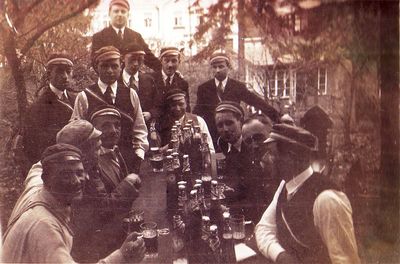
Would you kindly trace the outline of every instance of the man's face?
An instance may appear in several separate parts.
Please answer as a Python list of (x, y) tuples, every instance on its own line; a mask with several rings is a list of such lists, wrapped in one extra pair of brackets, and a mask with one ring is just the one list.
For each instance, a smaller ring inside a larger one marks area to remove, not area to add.
[(111, 149), (116, 145), (118, 144), (120, 138), (121, 132), (121, 126), (120, 119), (116, 117), (107, 115), (109, 116), (100, 116), (93, 119), (93, 123), (94, 127), (102, 132), (101, 138), (102, 146), (106, 148)]
[(258, 120), (253, 120), (248, 123), (244, 124), (242, 128), (242, 133), (243, 141), (251, 150), (254, 156), (254, 158), (259, 157), (260, 153), (261, 149), (262, 151), (263, 142), (267, 139), (269, 134), (271, 130), (270, 126), (264, 124)]
[(165, 74), (169, 76), (173, 75), (177, 70), (180, 63), (180, 60), (179, 55), (165, 55), (167, 56), (163, 56), (161, 60), (162, 68)]
[(240, 138), (241, 134), (241, 121), (237, 119), (233, 113), (229, 112), (219, 112), (215, 114), (216, 127), (217, 125), (217, 130), (221, 138), (226, 142), (233, 144)]
[(72, 79), (73, 71), (71, 66), (63, 65), (53, 65), (52, 67), (51, 65), (50, 76), (50, 83), (56, 88), (61, 90), (70, 89), (71, 83), (72, 83)]
[(265, 153), (261, 159), (261, 165), (266, 173), (272, 178), (277, 179), (282, 179), (286, 181), (290, 180), (294, 176), (291, 169), (293, 164), (293, 159), (288, 150), (280, 150), (277, 142), (271, 142), (266, 144)]
[(100, 80), (106, 84), (110, 85), (116, 81), (120, 75), (121, 68), (121, 64), (119, 59), (109, 59), (111, 60), (100, 61), (97, 66), (97, 70)]
[(50, 174), (48, 187), (50, 191), (58, 201), (65, 205), (69, 205), (73, 202), (78, 201), (82, 199), (83, 191), (87, 178), (87, 174), (84, 169), (83, 165), (81, 161), (69, 161), (62, 163), (58, 163), (51, 167), (49, 172)]
[(98, 159), (100, 154), (100, 150), (102, 145), (101, 136), (100, 137), (91, 139), (87, 142), (86, 142), (80, 147), (83, 154), (84, 154), (85, 165), (86, 167), (87, 163), (92, 164), (96, 164), (98, 163)]
[(211, 66), (213, 75), (217, 80), (222, 81), (227, 77), (229, 70), (229, 68), (227, 62), (224, 60), (218, 60), (214, 62), (213, 62)]
[(117, 5), (112, 5), (110, 8), (109, 12), (110, 20), (111, 25), (117, 28), (122, 28), (127, 25), (127, 23), (129, 16), (129, 10), (124, 7)]
[(181, 98), (181, 99), (169, 102), (169, 108), (171, 116), (176, 120), (177, 120), (183, 116), (185, 114), (187, 105), (186, 102), (185, 98)]
[(144, 61), (144, 55), (136, 54), (129, 53), (130, 54), (126, 54), (124, 57), (125, 70), (131, 75), (132, 75), (139, 71), (140, 68)]

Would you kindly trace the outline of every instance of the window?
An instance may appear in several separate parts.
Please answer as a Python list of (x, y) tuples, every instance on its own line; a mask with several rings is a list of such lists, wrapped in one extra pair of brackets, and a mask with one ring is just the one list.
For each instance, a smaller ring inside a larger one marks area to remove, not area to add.
[(269, 91), (268, 96), (271, 97), (277, 97), (282, 98), (289, 97), (290, 93), (290, 85), (289, 72), (286, 70), (276, 70), (273, 74), (272, 78), (269, 82)]
[(318, 68), (317, 75), (318, 73), (317, 81), (318, 79), (317, 86), (318, 95), (326, 95), (327, 93), (327, 69), (325, 68)]
[(148, 17), (144, 19), (144, 24), (146, 28), (150, 28), (152, 25), (152, 19)]
[(180, 16), (176, 16), (174, 19), (174, 26), (177, 27), (181, 27), (182, 25), (182, 17)]

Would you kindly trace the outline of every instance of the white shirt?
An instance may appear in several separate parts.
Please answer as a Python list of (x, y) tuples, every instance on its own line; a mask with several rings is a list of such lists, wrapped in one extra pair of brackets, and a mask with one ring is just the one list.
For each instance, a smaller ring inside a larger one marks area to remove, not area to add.
[(118, 84), (117, 81), (110, 85), (106, 84), (99, 79), (98, 80), (98, 85), (103, 95), (106, 91), (108, 86), (110, 86), (112, 91), (111, 97), (114, 104), (117, 92), (117, 88)]
[[(127, 87), (129, 87), (131, 75), (124, 69), (122, 74), (122, 78), (124, 83)], [(132, 76), (134, 76), (135, 84), (138, 89), (139, 89), (139, 71), (138, 71)]]
[(118, 36), (119, 29), (120, 30), (122, 31), (122, 39), (124, 37), (124, 33), (125, 27), (119, 28), (117, 28), (113, 26), (112, 27)]
[[(143, 116), (142, 110), (137, 92), (130, 88), (130, 100), (132, 105), (136, 112), (131, 116), (134, 120), (134, 124), (132, 127), (132, 142), (135, 153), (140, 158), (144, 159), (144, 153), (149, 149), (149, 144), (147, 138), (148, 131)], [(77, 95), (75, 102), (73, 113), (72, 112), (71, 120), (78, 119), (83, 119), (88, 120), (88, 108), (89, 108), (87, 96), (84, 90)], [(113, 102), (115, 102), (115, 99), (117, 91), (117, 81), (111, 85)], [(107, 90), (107, 85), (99, 80), (98, 84), (101, 91), (103, 93)]]
[[(166, 84), (166, 83), (168, 76), (162, 69), (161, 73), (162, 71), (162, 75), (165, 86)], [(175, 73), (171, 75), (170, 78), (170, 83), (171, 85), (175, 74)]]
[[(222, 91), (224, 91), (228, 80), (228, 77), (226, 77), (222, 82)], [(218, 79), (214, 78), (216, 87), (218, 87), (218, 86), (220, 82)]]
[(238, 150), (239, 153), (241, 151), (242, 139), (242, 135), (234, 144), (228, 143), (228, 149), (227, 153), (231, 152), (231, 151), (233, 147)]
[[(343, 192), (332, 190), (325, 190), (318, 195), (313, 205), (314, 224), (318, 231), (328, 251), (330, 259), (332, 263), (344, 263), (355, 264), (360, 263), (357, 246), (354, 233), (354, 228), (352, 218), (352, 209), (349, 201), (347, 197)], [(279, 254), (286, 250), (280, 244), (277, 237), (276, 212), (278, 198), (283, 188), (286, 187), (289, 201), (302, 185), (313, 173), (311, 166), (291, 180), (285, 185), (285, 181), (281, 182), (276, 192), (272, 201), (264, 213), (260, 221), (255, 228), (256, 241), (259, 249), (262, 254), (275, 262)]]

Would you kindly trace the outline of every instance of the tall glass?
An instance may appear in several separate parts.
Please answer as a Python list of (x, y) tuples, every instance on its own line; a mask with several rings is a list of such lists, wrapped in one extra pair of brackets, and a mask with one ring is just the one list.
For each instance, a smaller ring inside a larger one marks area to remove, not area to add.
[(146, 248), (146, 253), (144, 254), (148, 257), (153, 257), (158, 255), (158, 237), (157, 224), (154, 222), (145, 222), (140, 225), (140, 226), (145, 244)]
[(158, 147), (152, 147), (150, 150), (151, 154), (150, 161), (153, 171), (154, 172), (162, 172), (163, 170), (163, 155)]
[(245, 233), (245, 219), (244, 215), (240, 214), (233, 214), (235, 215), (231, 215), (230, 222), (231, 227), (232, 231), (232, 236), (236, 244), (237, 243), (244, 242), (246, 234)]

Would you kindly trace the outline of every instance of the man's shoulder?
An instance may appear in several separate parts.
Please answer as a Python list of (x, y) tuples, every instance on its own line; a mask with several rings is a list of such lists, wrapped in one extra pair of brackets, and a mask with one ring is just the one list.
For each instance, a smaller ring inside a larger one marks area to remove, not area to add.
[(142, 38), (142, 36), (139, 32), (135, 31), (130, 28), (126, 27), (125, 30), (124, 34), (130, 35), (133, 36)]
[(139, 79), (146, 81), (154, 81), (154, 75), (152, 73), (140, 72), (139, 73)]
[(94, 38), (106, 35), (111, 33), (113, 29), (110, 27), (106, 27), (101, 30), (93, 34), (93, 38)]
[(242, 82), (231, 78), (228, 78), (227, 85), (234, 86), (234, 87), (238, 87), (242, 88), (247, 89), (245, 83)]
[(206, 89), (213, 86), (214, 85), (215, 87), (215, 80), (213, 79), (209, 79), (211, 80), (208, 80), (205, 82), (199, 85), (198, 89)]

